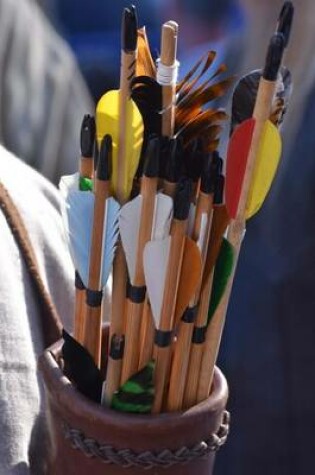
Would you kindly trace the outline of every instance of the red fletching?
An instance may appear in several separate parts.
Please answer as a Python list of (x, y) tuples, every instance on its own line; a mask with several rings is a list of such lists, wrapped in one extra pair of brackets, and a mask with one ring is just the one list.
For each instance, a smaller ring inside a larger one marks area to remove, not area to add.
[(235, 130), (231, 137), (228, 148), (227, 157), (226, 179), (225, 194), (225, 200), (229, 215), (231, 219), (235, 219), (237, 212), (242, 189), (243, 182), (246, 170), (247, 161), (250, 150), (255, 124), (255, 119), (252, 118), (245, 121), (239, 126)]

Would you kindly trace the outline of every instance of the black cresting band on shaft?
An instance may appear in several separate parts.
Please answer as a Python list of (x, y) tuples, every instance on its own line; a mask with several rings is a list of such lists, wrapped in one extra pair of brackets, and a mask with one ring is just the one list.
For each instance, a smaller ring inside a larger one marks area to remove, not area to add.
[(158, 347), (163, 348), (170, 346), (172, 342), (173, 333), (172, 331), (168, 331), (156, 330), (155, 333), (155, 343)]
[(123, 335), (119, 336), (115, 334), (112, 336), (110, 348), (109, 355), (113, 360), (118, 360), (122, 359), (124, 352), (125, 343), (125, 339)]
[(182, 320), (185, 323), (193, 323), (195, 320), (196, 316), (197, 306), (193, 306), (195, 307), (188, 307), (185, 311), (183, 315)]
[(77, 290), (85, 290), (85, 287), (83, 282), (78, 272), (76, 270), (75, 272), (75, 286)]
[(144, 302), (146, 294), (146, 287), (144, 286), (140, 287), (132, 286), (129, 282), (127, 285), (127, 292), (126, 290), (127, 298), (130, 300), (134, 303), (140, 303)]
[(103, 294), (102, 290), (100, 291), (96, 291), (88, 289), (87, 288), (86, 295), (86, 302), (89, 307), (97, 307), (101, 306)]
[(195, 344), (202, 344), (205, 342), (207, 327), (205, 326), (203, 327), (194, 327), (194, 329), (192, 339), (192, 343)]

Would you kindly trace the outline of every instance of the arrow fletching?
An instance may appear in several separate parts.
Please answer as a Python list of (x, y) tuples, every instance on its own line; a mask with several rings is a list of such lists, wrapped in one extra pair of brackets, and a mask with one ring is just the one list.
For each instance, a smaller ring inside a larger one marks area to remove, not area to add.
[(162, 240), (156, 241), (151, 241), (146, 244), (143, 257), (144, 261), (144, 274), (153, 315), (156, 327), (159, 327), (166, 278), (171, 242), (171, 238), (170, 236)]
[(230, 140), (227, 153), (226, 183), (225, 192), (225, 200), (227, 209), (229, 214), (232, 219), (235, 219), (237, 212), (242, 189), (243, 180), (244, 180), (248, 156), (251, 146), (255, 124), (255, 119), (248, 119), (236, 128)]
[[(89, 264), (89, 252), (91, 244), (91, 240), (93, 221), (94, 202), (95, 198), (93, 193), (86, 191), (79, 191), (78, 186), (79, 174), (62, 177), (59, 187), (64, 199), (62, 210), (63, 221), (67, 239), (69, 244), (69, 248), (75, 267), (78, 271), (85, 286), (88, 287)], [(117, 201), (109, 197), (106, 201), (106, 216), (104, 221), (102, 271), (102, 286), (105, 286), (109, 275), (113, 260), (118, 236), (118, 216), (120, 207)]]
[(251, 187), (249, 191), (246, 208), (245, 218), (248, 219), (258, 212), (266, 198), (275, 176), (280, 160), (282, 148), (282, 141), (278, 129), (268, 120), (265, 125), (257, 158)]
[[(119, 226), (123, 247), (126, 257), (129, 276), (131, 284), (134, 285), (134, 278), (136, 270), (136, 262), (138, 242), (142, 202), (142, 196), (138, 195), (137, 197), (123, 206), (120, 213), (119, 220)], [(164, 239), (169, 233), (172, 216), (173, 203), (171, 198), (160, 193), (156, 196), (154, 218), (151, 237), (152, 240)]]
[(232, 245), (225, 239), (223, 239), (221, 246), (220, 252), (216, 263), (215, 268), (211, 298), (209, 307), (208, 318), (208, 324), (209, 324), (223, 296), (230, 277), (232, 273), (234, 265), (234, 250)]
[(118, 411), (126, 413), (131, 413), (146, 414), (151, 412), (154, 400), (155, 389), (154, 388), (154, 369), (155, 365), (152, 360), (148, 365), (133, 376), (121, 386), (121, 387), (113, 396), (111, 404), (111, 408)]
[(119, 177), (118, 171), (119, 167), (118, 158), (119, 136), (119, 108), (120, 92), (117, 90), (112, 90), (103, 95), (98, 103), (96, 111), (96, 119), (97, 139), (99, 146), (103, 137), (108, 134), (112, 137), (113, 152), (112, 173), (112, 193), (116, 196), (119, 189), (123, 190), (121, 198), (124, 202), (128, 199), (131, 191), (134, 177), (138, 167), (143, 140), (144, 125), (143, 120), (138, 108), (133, 100), (129, 99), (126, 105), (126, 117), (125, 154), (126, 158), (122, 175), (122, 183), (118, 183)]
[(95, 402), (100, 403), (102, 390), (103, 379), (100, 371), (96, 365), (90, 353), (64, 330), (63, 331), (64, 344), (62, 348), (62, 355), (65, 365), (64, 373), (74, 383), (79, 391), (87, 397)]

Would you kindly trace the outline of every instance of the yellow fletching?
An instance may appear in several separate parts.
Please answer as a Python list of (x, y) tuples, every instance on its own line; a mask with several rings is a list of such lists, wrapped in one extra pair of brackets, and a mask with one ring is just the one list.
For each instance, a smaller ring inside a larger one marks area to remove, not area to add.
[(282, 141), (278, 129), (268, 120), (265, 125), (261, 140), (260, 146), (257, 158), (251, 187), (249, 192), (246, 209), (246, 219), (250, 218), (259, 211), (269, 191), (279, 164), (282, 150)]
[[(144, 125), (142, 117), (138, 108), (133, 100), (128, 99), (126, 105), (126, 131), (124, 139), (124, 150), (123, 165), (118, 165), (119, 129), (119, 106), (120, 90), (112, 90), (103, 95), (97, 104), (96, 113), (96, 121), (97, 141), (99, 146), (104, 135), (108, 134), (112, 136), (113, 152), (112, 177), (111, 181), (113, 194), (118, 197), (119, 201), (126, 201), (129, 197), (132, 187), (133, 180), (138, 167), (143, 140)], [(120, 169), (121, 175), (120, 182), (118, 183), (119, 179), (118, 172), (119, 167), (124, 166), (124, 170)]]

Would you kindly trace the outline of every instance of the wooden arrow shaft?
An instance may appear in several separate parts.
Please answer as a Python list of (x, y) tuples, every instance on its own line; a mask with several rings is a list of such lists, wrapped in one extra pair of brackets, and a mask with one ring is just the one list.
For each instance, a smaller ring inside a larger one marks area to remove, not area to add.
[[(112, 291), (112, 299), (110, 323), (110, 340), (114, 334), (119, 336), (124, 335), (125, 329), (125, 300), (127, 276), (127, 266), (121, 242), (119, 239), (113, 265), (113, 282), (115, 282)], [(120, 385), (122, 366), (122, 359), (114, 360), (110, 357), (108, 358), (107, 379), (105, 393), (105, 400), (110, 401), (114, 392), (119, 389)]]
[(271, 112), (272, 104), (276, 89), (276, 82), (268, 81), (262, 78), (259, 85), (253, 116), (256, 122), (253, 133), (251, 145), (247, 161), (245, 174), (242, 186), (241, 196), (239, 201), (237, 215), (235, 221), (241, 222), (245, 222), (246, 207), (249, 193), (255, 169), (256, 162), (263, 133), (265, 124), (269, 117)]
[(80, 160), (80, 167), (79, 172), (81, 177), (87, 178), (91, 178), (93, 177), (94, 167), (93, 157), (84, 157), (82, 156)]
[(141, 328), (141, 348), (140, 353), (139, 364), (138, 368), (139, 370), (145, 367), (152, 358), (154, 343), (155, 326), (151, 308), (147, 297), (143, 309), (142, 323)]
[[(176, 303), (176, 298), (180, 276), (185, 244), (185, 234), (187, 225), (187, 221), (173, 220), (171, 231), (172, 236), (164, 291), (159, 330), (164, 331), (171, 331), (173, 328)], [(155, 356), (156, 360), (155, 373), (155, 399), (153, 409), (154, 414), (160, 412), (162, 408), (166, 385), (170, 369), (171, 351), (172, 346), (162, 347), (155, 345)]]
[(232, 287), (233, 278), (231, 275), (229, 283), (215, 313), (212, 318), (207, 331), (205, 344), (203, 346), (203, 352), (198, 381), (198, 385), (196, 397), (196, 404), (207, 399), (211, 391), (212, 384), (215, 364), (216, 362), (220, 346), (222, 334), (225, 322), (227, 310)]
[(143, 176), (141, 180), (141, 188), (142, 204), (137, 251), (135, 276), (134, 277), (134, 286), (144, 286), (145, 282), (143, 262), (143, 253), (145, 245), (152, 238), (152, 230), (154, 218), (154, 214), (156, 199), (156, 194), (158, 183), (158, 178), (150, 178)]
[(103, 234), (104, 224), (106, 217), (106, 200), (109, 196), (109, 182), (98, 180), (95, 181), (95, 197), (94, 212), (90, 254), (89, 269), (89, 280), (88, 284), (90, 290), (94, 290), (96, 291), (101, 289), (101, 271), (102, 265), (103, 243)]
[[(189, 365), (189, 361), (190, 351), (194, 326), (194, 322), (190, 323), (181, 320), (179, 324), (177, 337), (175, 345), (172, 366), (169, 391), (167, 405), (168, 410), (172, 411), (181, 410), (186, 384), (187, 373)], [(198, 196), (193, 232), (192, 237), (195, 242), (199, 241), (202, 224), (202, 215), (206, 214), (208, 220), (206, 234), (201, 252), (202, 260), (202, 268), (204, 267), (206, 254), (210, 235), (212, 218), (213, 199), (213, 195), (200, 192)], [(200, 278), (200, 284), (191, 303), (192, 306), (198, 304), (200, 298), (201, 284)], [(201, 312), (206, 311), (202, 305)]]
[(74, 333), (74, 337), (78, 342), (82, 344), (83, 342), (84, 321), (85, 311), (85, 297), (86, 293), (85, 289), (81, 290), (82, 289), (76, 289), (75, 296), (75, 312)]
[[(158, 182), (158, 178), (150, 178), (143, 176), (141, 182), (141, 190), (142, 202), (138, 241), (136, 256), (136, 263), (135, 274), (132, 283), (134, 286), (141, 287), (145, 285), (145, 281), (143, 263), (143, 251), (146, 244), (151, 238), (156, 198), (156, 194)], [(124, 384), (131, 376), (137, 372), (138, 368), (141, 345), (140, 335), (144, 303), (135, 303), (127, 299), (126, 310), (125, 347), (121, 383)]]
[(121, 385), (125, 383), (128, 379), (136, 373), (138, 369), (140, 348), (140, 339), (143, 310), (144, 304), (142, 303), (135, 303), (127, 299), (126, 312), (125, 342), (125, 346), (121, 380)]
[[(163, 86), (162, 89), (163, 111), (162, 122), (162, 135), (165, 136), (170, 137), (174, 135), (175, 121), (175, 107), (176, 87), (176, 83), (171, 85)], [(177, 46), (177, 37), (178, 29), (173, 22), (166, 22), (162, 28), (161, 51), (161, 63), (167, 66), (173, 66), (176, 60)]]
[(181, 411), (183, 400), (186, 382), (186, 378), (189, 362), (190, 348), (193, 331), (193, 324), (181, 322), (179, 328), (175, 345), (172, 363), (170, 380), (170, 384), (167, 402), (167, 411)]
[[(183, 406), (185, 408), (192, 407), (195, 403), (197, 395), (198, 384), (201, 364), (204, 344), (198, 344), (191, 342), (189, 365), (188, 368), (184, 395)], [(206, 284), (202, 290), (196, 318), (195, 327), (200, 328), (204, 327), (207, 323), (208, 311), (213, 279), (213, 272), (212, 272)]]
[(185, 234), (187, 225), (186, 221), (173, 220), (171, 231), (171, 243), (165, 284), (159, 329), (165, 331), (173, 330), (174, 317), (176, 305), (176, 298), (180, 276), (185, 244)]
[(118, 142), (117, 165), (117, 190), (116, 192), (117, 198), (120, 204), (124, 204), (125, 200), (124, 192), (125, 178), (125, 174), (127, 173), (126, 140), (127, 114), (127, 105), (130, 100), (130, 84), (135, 74), (136, 67), (137, 53), (136, 51), (129, 53), (122, 51), (121, 54), (120, 87), (119, 98), (119, 127)]
[(102, 327), (101, 310), (101, 306), (95, 307), (91, 307), (87, 305), (86, 308), (86, 313), (84, 327), (83, 341), (83, 345), (89, 352), (92, 356), (94, 360), (96, 365), (100, 368), (101, 358), (101, 343)]
[[(109, 182), (96, 179), (95, 184), (95, 199), (94, 206), (93, 227), (91, 241), (89, 268), (89, 289), (93, 291), (97, 291), (101, 290), (101, 276), (103, 245), (103, 233), (106, 210), (106, 200), (109, 195)], [(83, 338), (82, 336), (83, 345), (90, 353), (93, 357), (97, 366), (100, 367), (101, 353), (101, 306), (95, 307), (90, 307), (86, 305), (84, 322), (83, 327)]]
[(162, 348), (160, 347), (155, 347), (155, 397), (152, 412), (155, 413), (160, 413), (162, 409), (165, 396), (166, 384), (168, 380), (170, 370), (171, 352), (172, 346)]

